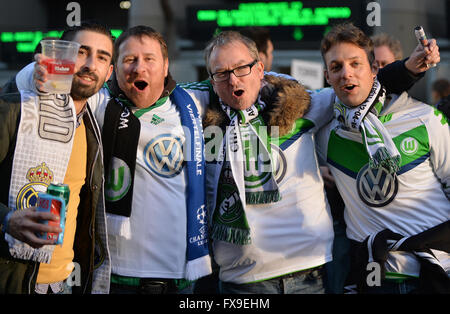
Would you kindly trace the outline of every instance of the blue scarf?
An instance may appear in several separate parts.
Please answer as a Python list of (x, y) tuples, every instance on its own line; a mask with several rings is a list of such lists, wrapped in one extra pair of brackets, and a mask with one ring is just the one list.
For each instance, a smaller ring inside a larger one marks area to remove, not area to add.
[(205, 171), (204, 144), (201, 120), (195, 104), (189, 94), (180, 87), (178, 85), (170, 95), (171, 100), (176, 105), (179, 110), (182, 124), (185, 128), (186, 143), (184, 151), (185, 153), (188, 180), (187, 197), (187, 256), (188, 262), (186, 268), (186, 278), (190, 280), (196, 279), (211, 273), (211, 266), (208, 245), (208, 241), (205, 184)]

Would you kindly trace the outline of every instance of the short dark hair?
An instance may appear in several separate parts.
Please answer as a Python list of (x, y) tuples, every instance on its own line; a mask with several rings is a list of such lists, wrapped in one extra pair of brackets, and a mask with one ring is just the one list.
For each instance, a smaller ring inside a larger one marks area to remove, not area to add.
[(74, 39), (77, 33), (81, 31), (91, 31), (103, 34), (111, 39), (112, 43), (114, 43), (114, 38), (111, 34), (110, 30), (104, 25), (100, 23), (93, 21), (84, 21), (78, 26), (76, 26), (70, 27), (64, 30), (63, 34), (61, 35), (61, 39), (70, 41)]
[(269, 29), (262, 27), (246, 27), (239, 30), (241, 34), (253, 40), (256, 44), (258, 51), (266, 54), (268, 47), (268, 41), (271, 41)]
[(326, 67), (325, 54), (335, 45), (344, 42), (354, 44), (365, 51), (371, 66), (375, 60), (374, 50), (374, 46), (372, 41), (370, 37), (365, 34), (362, 30), (351, 23), (341, 23), (343, 24), (338, 24), (332, 27), (330, 31), (325, 35), (321, 42), (320, 50)]
[(116, 40), (114, 44), (114, 62), (116, 65), (119, 55), (119, 49), (121, 44), (126, 40), (131, 37), (135, 37), (142, 38), (144, 35), (159, 42), (164, 60), (168, 59), (168, 48), (163, 36), (161, 34), (151, 27), (142, 25), (138, 25), (127, 30), (122, 33)]
[[(114, 45), (114, 38), (111, 33), (109, 29), (104, 25), (98, 22), (94, 21), (84, 21), (78, 26), (76, 26), (70, 27), (64, 30), (63, 34), (61, 36), (61, 40), (63, 40), (72, 41), (75, 37), (78, 32), (83, 31), (90, 31), (105, 35), (106, 36), (110, 39), (113, 45)], [(113, 56), (114, 58), (114, 54), (113, 52)]]

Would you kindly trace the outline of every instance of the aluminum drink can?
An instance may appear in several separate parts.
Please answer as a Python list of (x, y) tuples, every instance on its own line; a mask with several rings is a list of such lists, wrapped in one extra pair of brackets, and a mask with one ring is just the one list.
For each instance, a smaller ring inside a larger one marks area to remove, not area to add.
[(68, 185), (67, 184), (59, 183), (50, 183), (50, 184), (47, 189), (47, 194), (60, 197), (64, 199), (65, 201), (65, 207), (67, 207), (69, 200), (70, 194), (70, 190)]
[(67, 184), (53, 184), (53, 183), (48, 186), (47, 193), (38, 193), (38, 198), (37, 211), (44, 212), (50, 212), (55, 215), (59, 217), (59, 221), (43, 221), (43, 223), (52, 226), (58, 226), (62, 229), (62, 233), (53, 233), (47, 232), (39, 234), (38, 236), (43, 239), (48, 240), (54, 240), (56, 244), (62, 244), (64, 235), (66, 215), (66, 209), (69, 199), (70, 192), (69, 188)]

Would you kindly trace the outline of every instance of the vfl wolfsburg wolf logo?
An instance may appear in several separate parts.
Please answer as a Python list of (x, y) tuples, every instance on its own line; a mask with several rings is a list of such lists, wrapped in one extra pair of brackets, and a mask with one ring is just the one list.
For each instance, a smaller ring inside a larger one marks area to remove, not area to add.
[[(245, 165), (246, 169), (245, 184), (246, 188), (255, 188), (263, 185), (270, 179), (271, 173), (269, 172), (261, 172), (257, 170), (258, 163), (247, 158)], [(281, 149), (275, 145), (271, 144), (273, 174), (275, 179), (278, 184), (282, 181), (286, 173), (286, 166), (287, 168), (286, 158), (283, 153)], [(266, 161), (263, 166), (268, 166), (270, 165), (269, 161)]]
[(109, 174), (108, 179), (105, 185), (105, 196), (106, 200), (113, 202), (122, 199), (126, 194), (131, 186), (131, 175), (130, 170), (126, 163), (122, 160), (113, 156), (111, 163), (111, 169)]
[(419, 144), (417, 140), (416, 139), (411, 137), (406, 137), (408, 138), (403, 139), (400, 145), (400, 149), (404, 154), (409, 155), (413, 155), (417, 152), (419, 148)]
[(396, 174), (390, 174), (385, 168), (371, 169), (367, 163), (359, 172), (357, 178), (357, 189), (360, 199), (366, 204), (373, 207), (383, 207), (390, 203), (396, 196), (398, 189), (398, 182)]
[(236, 189), (232, 186), (225, 184), (221, 186), (222, 194), (222, 198), (219, 198), (219, 213), (220, 215), (218, 219), (226, 223), (234, 222), (241, 218), (243, 213), (242, 208), (242, 203), (240, 202), (239, 195)]

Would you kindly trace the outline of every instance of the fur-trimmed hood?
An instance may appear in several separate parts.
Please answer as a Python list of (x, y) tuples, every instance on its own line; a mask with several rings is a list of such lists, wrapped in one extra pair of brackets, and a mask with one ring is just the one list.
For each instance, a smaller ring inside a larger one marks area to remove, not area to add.
[[(303, 86), (295, 81), (281, 77), (269, 75), (265, 75), (264, 79), (268, 84), (261, 89), (261, 99), (265, 102), (267, 106), (261, 114), (268, 127), (279, 126), (279, 135), (282, 136), (290, 132), (296, 120), (302, 117), (308, 112), (310, 105), (310, 97)], [(203, 127), (207, 127), (212, 125), (221, 127), (223, 129), (229, 125), (230, 121), (227, 115), (222, 109), (218, 100), (213, 102), (208, 106), (203, 123)]]

